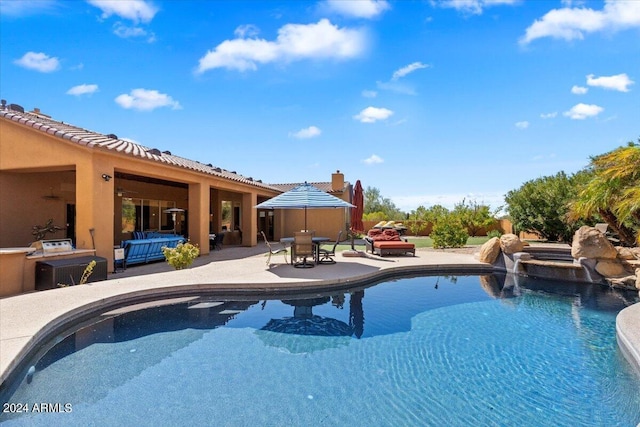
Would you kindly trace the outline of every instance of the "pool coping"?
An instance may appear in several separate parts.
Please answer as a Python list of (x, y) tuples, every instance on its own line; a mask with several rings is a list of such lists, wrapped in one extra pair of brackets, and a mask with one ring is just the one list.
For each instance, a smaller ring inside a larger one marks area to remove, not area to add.
[[(378, 257), (341, 258), (335, 266), (318, 266), (313, 278), (306, 277), (309, 273), (284, 264), (265, 267), (263, 254), (236, 260), (215, 261), (193, 269), (149, 274), (123, 278), (114, 278), (81, 286), (65, 287), (42, 292), (36, 292), (0, 299), (0, 389), (15, 376), (20, 377), (29, 368), (24, 364), (46, 352), (48, 343), (69, 333), (69, 328), (77, 326), (101, 313), (127, 305), (158, 299), (164, 299), (203, 294), (230, 297), (247, 298), (268, 294), (309, 294), (348, 289), (395, 277), (416, 274), (489, 274), (495, 271), (492, 265), (479, 262), (471, 254), (428, 252), (418, 251), (415, 257), (396, 257), (384, 260)], [(621, 349), (633, 366), (640, 371), (640, 303), (622, 310), (616, 321), (616, 334)]]

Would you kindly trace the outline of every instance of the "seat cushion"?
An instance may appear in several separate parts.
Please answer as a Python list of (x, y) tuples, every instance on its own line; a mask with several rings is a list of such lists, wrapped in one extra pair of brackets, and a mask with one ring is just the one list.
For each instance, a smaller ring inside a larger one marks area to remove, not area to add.
[(387, 248), (402, 249), (411, 249), (415, 248), (415, 244), (402, 241), (374, 241), (373, 244), (374, 247), (383, 249)]

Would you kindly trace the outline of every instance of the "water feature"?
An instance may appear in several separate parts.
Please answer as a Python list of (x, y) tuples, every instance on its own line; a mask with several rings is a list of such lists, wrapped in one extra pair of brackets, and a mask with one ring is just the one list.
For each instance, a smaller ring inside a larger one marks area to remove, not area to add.
[(2, 413), (0, 420), (8, 426), (33, 425), (274, 425), (512, 425), (525, 426), (636, 425), (640, 420), (640, 378), (618, 350), (615, 337), (615, 317), (619, 310), (639, 300), (637, 293), (615, 291), (602, 286), (518, 278), (517, 286), (510, 286), (510, 275), (411, 277), (325, 295), (281, 295), (244, 302), (205, 295), (132, 311), (126, 308), (103, 314), (95, 323), (67, 337), (36, 363), (29, 379), (0, 391), (1, 400), (12, 404), (41, 402), (59, 404), (57, 413)]

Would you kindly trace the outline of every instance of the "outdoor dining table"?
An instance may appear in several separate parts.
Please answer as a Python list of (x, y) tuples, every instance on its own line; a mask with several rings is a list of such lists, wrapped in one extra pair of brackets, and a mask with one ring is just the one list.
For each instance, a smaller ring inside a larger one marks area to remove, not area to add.
[[(314, 253), (314, 260), (316, 264), (319, 264), (319, 248), (321, 244), (332, 240), (328, 237), (323, 237), (317, 236), (319, 237), (312, 237), (312, 241), (315, 247)], [(295, 256), (295, 252), (294, 237), (284, 237), (280, 239), (280, 243), (291, 248), (291, 264), (294, 264)]]

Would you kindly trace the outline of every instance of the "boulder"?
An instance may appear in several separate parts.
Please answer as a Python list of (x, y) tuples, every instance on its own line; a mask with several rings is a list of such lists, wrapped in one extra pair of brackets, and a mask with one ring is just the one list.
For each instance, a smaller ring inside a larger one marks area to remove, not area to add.
[(630, 248), (620, 246), (615, 247), (615, 248), (618, 254), (618, 258), (624, 260), (634, 260), (637, 258), (636, 257), (632, 251), (632, 248)]
[(500, 243), (500, 239), (498, 237), (494, 237), (485, 242), (481, 247), (478, 257), (478, 261), (491, 264), (495, 262), (500, 252), (501, 247)]
[(522, 252), (524, 246), (522, 242), (517, 235), (513, 234), (505, 234), (500, 237), (499, 243), (500, 241), (500, 247), (505, 254), (513, 254), (518, 252)]
[(629, 275), (629, 273), (622, 263), (616, 260), (610, 260), (607, 259), (598, 261), (595, 267), (596, 272), (603, 276), (607, 278), (617, 277), (621, 277)]
[(618, 254), (615, 248), (600, 231), (593, 227), (586, 226), (582, 226), (575, 232), (572, 244), (571, 252), (573, 259), (578, 259), (582, 257), (588, 258), (607, 259), (616, 259)]
[(635, 256), (636, 259), (640, 259), (640, 247), (633, 247), (635, 248), (630, 248), (631, 253)]
[(635, 270), (636, 282), (635, 280), (635, 285), (636, 289), (640, 290), (640, 268), (638, 268)]
[(630, 275), (632, 276), (627, 276), (619, 278), (615, 278), (607, 279), (607, 281), (611, 287), (620, 289), (635, 290), (637, 285), (636, 280), (636, 276)]

